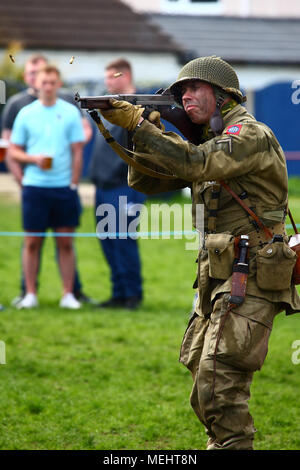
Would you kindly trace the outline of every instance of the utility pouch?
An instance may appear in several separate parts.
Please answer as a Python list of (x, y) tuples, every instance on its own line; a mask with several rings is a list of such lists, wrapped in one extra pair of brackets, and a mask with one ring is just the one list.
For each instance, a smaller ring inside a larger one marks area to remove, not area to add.
[(209, 268), (209, 277), (216, 279), (227, 280), (231, 276), (233, 268), (234, 256), (234, 236), (230, 234), (222, 233), (218, 234), (207, 234), (205, 240), (205, 246), (208, 252)]
[(293, 270), (297, 259), (297, 254), (288, 245), (284, 240), (282, 236), (274, 236), (282, 238), (282, 241), (274, 241), (266, 245), (261, 249), (257, 251), (256, 259), (257, 265), (257, 273), (256, 275), (258, 287), (264, 290), (269, 290), (278, 291), (288, 289), (292, 283)]

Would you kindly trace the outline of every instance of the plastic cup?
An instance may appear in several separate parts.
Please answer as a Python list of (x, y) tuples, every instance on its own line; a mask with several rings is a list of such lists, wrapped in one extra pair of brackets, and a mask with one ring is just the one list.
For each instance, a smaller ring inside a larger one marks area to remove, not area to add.
[(53, 157), (48, 155), (44, 157), (44, 162), (43, 169), (46, 170), (50, 170), (52, 167)]
[(9, 146), (9, 142), (8, 141), (4, 139), (0, 139), (0, 162), (3, 162), (5, 158), (6, 152)]

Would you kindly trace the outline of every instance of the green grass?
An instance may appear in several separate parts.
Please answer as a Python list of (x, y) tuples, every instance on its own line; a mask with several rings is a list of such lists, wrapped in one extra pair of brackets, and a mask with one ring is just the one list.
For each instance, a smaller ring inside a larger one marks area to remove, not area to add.
[[(1, 313), (0, 340), (5, 341), (7, 365), (0, 365), (1, 424), (0, 449), (205, 449), (206, 435), (188, 403), (192, 380), (190, 374), (178, 361), (180, 344), (187, 323), (194, 292), (191, 287), (195, 276), (195, 252), (185, 250), (185, 240), (140, 240), (145, 292), (145, 300), (142, 308), (134, 312), (115, 310), (99, 311), (86, 306), (79, 311), (64, 311), (58, 307), (61, 292), (52, 239), (45, 239), (39, 294), (40, 309), (20, 312), (10, 306), (11, 299), (19, 292), (21, 238), (0, 238), (0, 254), (1, 302), (6, 308)], [(286, 317), (281, 313), (276, 319), (270, 342), (268, 357), (262, 371), (255, 375), (250, 406), (257, 430), (255, 449), (300, 449), (299, 411), (300, 366), (291, 363), (293, 341), (300, 339), (299, 316)], [(76, 243), (79, 267), (85, 291), (99, 301), (110, 296), (109, 272), (96, 239), (77, 238)], [(20, 207), (0, 199), (0, 230), (21, 231)], [(85, 207), (80, 232), (94, 232), (93, 210)], [(300, 222), (300, 199), (291, 198), (291, 208), (296, 220)]]

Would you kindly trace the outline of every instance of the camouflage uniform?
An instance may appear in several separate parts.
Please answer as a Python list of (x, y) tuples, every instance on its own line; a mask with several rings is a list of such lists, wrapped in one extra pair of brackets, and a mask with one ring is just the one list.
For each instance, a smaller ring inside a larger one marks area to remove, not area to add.
[[(242, 194), (248, 204), (273, 233), (285, 233), (285, 220), (287, 204), (288, 181), (284, 154), (272, 131), (265, 125), (256, 121), (239, 103), (224, 116), (224, 132), (216, 137), (208, 130), (205, 142), (197, 146), (180, 138), (177, 134), (162, 131), (146, 120), (134, 134), (136, 151), (145, 153), (143, 159), (134, 157), (144, 164), (155, 169), (158, 164), (176, 176), (175, 180), (159, 180), (142, 174), (131, 167), (128, 176), (129, 185), (142, 192), (149, 194), (191, 186), (194, 212), (196, 204), (204, 204), (205, 216), (205, 231), (210, 232), (210, 210), (213, 206), (216, 214), (214, 232), (220, 235), (221, 244), (218, 250), (204, 246), (200, 251), (198, 259), (198, 300), (195, 313), (191, 319), (182, 342), (180, 361), (191, 371), (194, 381), (191, 397), (191, 404), (197, 416), (205, 426), (209, 438), (207, 449), (252, 449), (255, 429), (248, 408), (248, 402), (253, 372), (261, 368), (267, 353), (268, 341), (275, 315), (284, 309), (288, 315), (300, 310), (300, 299), (294, 285), (272, 285), (273, 281), (286, 279), (286, 269), (291, 270), (294, 260), (285, 240), (284, 244), (287, 266), (275, 257), (273, 265), (268, 265), (267, 276), (258, 267), (258, 257), (266, 240), (262, 231), (256, 231), (248, 215), (226, 190), (215, 182), (223, 179), (238, 195)], [(226, 272), (229, 264), (227, 249), (231, 238), (241, 234), (250, 234), (250, 270), (244, 303), (232, 311), (226, 320), (216, 354), (216, 368), (214, 377), (214, 351), (221, 320), (226, 312), (232, 276)], [(216, 252), (225, 254), (220, 273), (213, 258)], [(270, 285), (258, 284), (258, 273), (268, 283), (270, 277)], [(214, 193), (218, 193), (217, 204), (214, 200)], [(215, 380), (214, 397), (211, 391)], [(272, 271), (276, 274), (272, 282)], [(273, 252), (277, 249), (274, 243)]]

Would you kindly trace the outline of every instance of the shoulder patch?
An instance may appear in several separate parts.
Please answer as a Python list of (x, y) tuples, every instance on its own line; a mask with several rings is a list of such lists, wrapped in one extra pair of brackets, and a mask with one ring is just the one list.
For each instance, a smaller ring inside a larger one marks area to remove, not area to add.
[(239, 134), (242, 128), (242, 125), (240, 124), (237, 124), (229, 126), (226, 130), (226, 134), (230, 134), (237, 135)]

